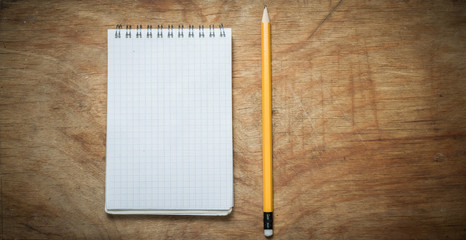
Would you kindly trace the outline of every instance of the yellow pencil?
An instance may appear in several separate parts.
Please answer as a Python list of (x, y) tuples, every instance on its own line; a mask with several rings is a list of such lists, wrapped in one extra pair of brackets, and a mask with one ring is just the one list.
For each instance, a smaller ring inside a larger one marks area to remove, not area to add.
[(263, 199), (264, 221), (264, 233), (267, 238), (273, 235), (273, 191), (272, 168), (272, 125), (271, 106), (272, 102), (271, 89), (271, 27), (266, 5), (264, 6), (263, 16), (261, 26), (262, 63), (262, 126), (263, 148)]

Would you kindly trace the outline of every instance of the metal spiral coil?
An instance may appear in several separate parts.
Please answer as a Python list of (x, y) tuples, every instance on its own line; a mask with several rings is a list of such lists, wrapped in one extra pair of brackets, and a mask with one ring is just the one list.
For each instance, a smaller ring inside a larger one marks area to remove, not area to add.
[(188, 36), (190, 38), (194, 38), (194, 25), (189, 25)]
[(214, 27), (216, 26), (212, 25), (209, 25), (209, 37), (215, 37)]
[(126, 25), (126, 35), (125, 33), (126, 38), (131, 38), (131, 30), (132, 26), (130, 25)]
[(158, 25), (157, 28), (157, 38), (162, 38), (163, 36), (163, 25)]
[(225, 30), (223, 24), (221, 24), (219, 25), (220, 37), (226, 37)]
[(142, 25), (137, 25), (136, 39), (137, 38), (142, 38)]
[(169, 38), (173, 38), (173, 25), (168, 25), (168, 35), (167, 33), (168, 37)]
[(120, 24), (118, 25), (116, 25), (115, 38), (121, 38), (121, 33), (122, 25)]
[(204, 26), (203, 24), (201, 29), (201, 25), (199, 25), (199, 38), (202, 38), (200, 37), (204, 38), (205, 37), (204, 30)]
[(147, 36), (145, 37), (149, 38), (152, 38), (152, 25), (147, 25)]
[[(188, 25), (188, 38), (195, 38), (195, 25)], [(143, 32), (143, 25), (136, 25), (136, 38), (142, 38)], [(167, 30), (167, 38), (174, 38), (174, 29), (173, 25), (168, 25)], [(198, 25), (198, 38), (205, 38), (205, 34), (204, 25)], [(126, 25), (125, 38), (132, 38), (132, 25)], [(218, 29), (219, 37), (226, 37), (225, 29), (223, 24), (219, 24)], [(122, 24), (117, 24), (115, 32), (115, 38), (121, 38)], [(177, 32), (178, 38), (184, 38), (184, 25), (178, 25), (178, 29)], [(216, 37), (215, 29), (215, 25), (209, 25), (209, 37), (212, 38)], [(146, 32), (146, 38), (153, 38), (152, 29), (152, 25), (147, 25)], [(163, 25), (157, 25), (157, 38), (163, 38)]]
[(184, 38), (184, 25), (178, 25), (178, 38)]

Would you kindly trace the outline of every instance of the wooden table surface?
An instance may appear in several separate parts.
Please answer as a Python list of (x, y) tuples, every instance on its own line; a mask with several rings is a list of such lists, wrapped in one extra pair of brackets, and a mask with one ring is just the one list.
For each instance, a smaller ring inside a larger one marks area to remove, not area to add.
[[(198, 239), (262, 239), (262, 200), (260, 23), (264, 2), (236, 1), (56, 1), (0, 1), (0, 83), (1, 239), (87, 238), (92, 239)], [(273, 74), (273, 139), (274, 149), (275, 239), (466, 239), (466, 3), (461, 1), (306, 1), (267, 1), (272, 22)], [(107, 47), (106, 30), (120, 24), (185, 24), (222, 24), (233, 29), (233, 103), (235, 208), (229, 217), (165, 216), (111, 216), (104, 212), (107, 76)]]

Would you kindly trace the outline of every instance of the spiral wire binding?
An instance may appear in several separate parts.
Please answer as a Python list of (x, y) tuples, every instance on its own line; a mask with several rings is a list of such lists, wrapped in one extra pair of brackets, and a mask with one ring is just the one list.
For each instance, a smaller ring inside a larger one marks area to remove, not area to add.
[(189, 25), (188, 36), (188, 38), (193, 38), (194, 36), (194, 25)]
[(214, 29), (214, 25), (209, 25), (209, 37), (215, 37)]
[(200, 37), (204, 38), (205, 37), (204, 30), (204, 25), (202, 25), (202, 29), (201, 30), (201, 25), (199, 25), (199, 38), (202, 38)]
[(184, 25), (178, 25), (178, 38), (184, 38)]
[(152, 25), (147, 25), (147, 38), (152, 38)]
[(137, 38), (142, 38), (142, 25), (137, 25), (136, 39)]
[(126, 35), (125, 33), (126, 38), (131, 38), (131, 30), (132, 26), (130, 25), (126, 25)]
[(120, 24), (121, 25), (116, 25), (115, 38), (121, 38), (121, 31), (122, 25)]
[(163, 25), (158, 25), (157, 28), (157, 38), (162, 38), (163, 36)]
[(173, 38), (173, 25), (168, 25), (168, 38)]
[(225, 30), (223, 24), (221, 24), (219, 25), (220, 37), (226, 37)]
[[(174, 29), (173, 25), (168, 25), (167, 30), (167, 38), (174, 38)], [(195, 26), (190, 24), (188, 27), (188, 38), (194, 38)], [(121, 38), (122, 24), (117, 24), (115, 32), (115, 38)], [(142, 31), (143, 25), (136, 25), (136, 38), (142, 38)], [(222, 23), (218, 26), (219, 32), (219, 37), (226, 37), (225, 29)], [(157, 25), (157, 38), (163, 38), (163, 25)], [(178, 38), (184, 38), (184, 25), (178, 25)], [(204, 38), (205, 34), (204, 25), (199, 25), (198, 30), (199, 38)], [(125, 36), (127, 38), (131, 38), (132, 29), (132, 25), (126, 25), (126, 29)], [(146, 38), (153, 38), (152, 31), (152, 25), (147, 25)], [(215, 25), (209, 25), (209, 37), (215, 37)]]
[(125, 36), (127, 38), (131, 38), (131, 25), (126, 25), (126, 29)]

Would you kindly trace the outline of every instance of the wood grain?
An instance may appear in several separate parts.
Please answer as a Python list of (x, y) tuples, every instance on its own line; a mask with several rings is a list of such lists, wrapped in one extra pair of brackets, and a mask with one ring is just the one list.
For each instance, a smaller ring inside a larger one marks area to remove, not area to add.
[[(260, 21), (264, 2), (236, 1), (0, 1), (0, 141), (1, 239), (65, 239), (74, 238), (105, 239), (226, 239), (263, 238), (262, 223), (260, 32)], [(273, 119), (275, 218), (275, 239), (466, 239), (466, 3), (459, 1), (282, 1), (267, 2), (272, 22), (273, 66)], [(107, 57), (106, 30), (120, 24), (222, 24), (233, 29), (233, 86), (235, 206), (233, 213), (227, 217), (113, 216), (104, 213)]]

